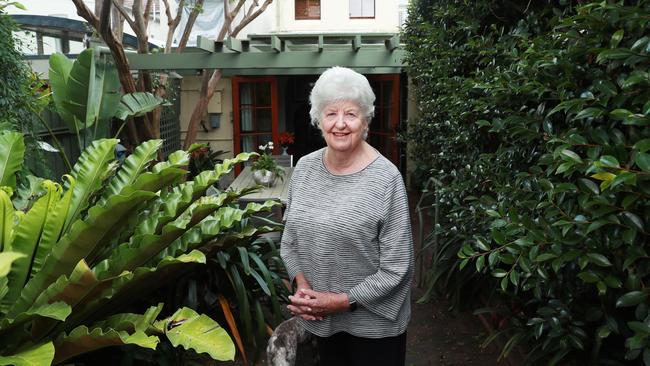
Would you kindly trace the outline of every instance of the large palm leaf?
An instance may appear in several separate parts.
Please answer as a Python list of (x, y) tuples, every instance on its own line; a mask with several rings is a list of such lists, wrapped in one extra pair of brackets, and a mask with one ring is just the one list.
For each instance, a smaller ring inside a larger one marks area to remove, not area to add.
[(16, 184), (16, 180), (15, 173), (21, 169), (25, 150), (25, 145), (21, 134), (16, 132), (8, 131), (0, 131), (0, 186), (8, 186), (15, 190)]

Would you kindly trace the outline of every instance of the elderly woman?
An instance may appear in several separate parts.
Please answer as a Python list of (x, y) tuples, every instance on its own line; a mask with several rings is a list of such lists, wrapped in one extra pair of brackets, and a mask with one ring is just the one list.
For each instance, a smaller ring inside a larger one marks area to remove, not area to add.
[(393, 164), (365, 141), (373, 114), (375, 97), (367, 79), (362, 75), (348, 68), (334, 67), (324, 72), (313, 87), (310, 98), (312, 123), (322, 131), (327, 146), (304, 157), (296, 165), (291, 181), (280, 253), (296, 290), (287, 309), (299, 316), (302, 327), (316, 336), (322, 365), (404, 365), (406, 330), (410, 315), (410, 290), (413, 268), (413, 247), (406, 191), (399, 171)]

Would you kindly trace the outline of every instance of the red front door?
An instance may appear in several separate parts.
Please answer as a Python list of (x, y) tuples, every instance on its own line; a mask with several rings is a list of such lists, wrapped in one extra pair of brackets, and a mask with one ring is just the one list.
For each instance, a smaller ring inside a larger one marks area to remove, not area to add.
[[(235, 155), (241, 152), (259, 152), (258, 147), (272, 141), (277, 141), (278, 133), (278, 101), (277, 80), (274, 76), (262, 77), (237, 77), (233, 78), (232, 85), (233, 89), (234, 123), (234, 150)], [(278, 152), (279, 147), (276, 142), (275, 153)], [(235, 172), (239, 174), (239, 166)]]

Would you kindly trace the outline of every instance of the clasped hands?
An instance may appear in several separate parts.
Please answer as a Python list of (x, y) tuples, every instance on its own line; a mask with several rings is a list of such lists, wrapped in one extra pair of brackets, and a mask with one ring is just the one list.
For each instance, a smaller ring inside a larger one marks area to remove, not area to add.
[(348, 311), (349, 305), (348, 295), (345, 293), (340, 293), (322, 292), (314, 291), (301, 274), (295, 278), (298, 285), (298, 287), (294, 295), (288, 297), (291, 302), (287, 307), (292, 314), (299, 316), (306, 320), (321, 320), (327, 315)]

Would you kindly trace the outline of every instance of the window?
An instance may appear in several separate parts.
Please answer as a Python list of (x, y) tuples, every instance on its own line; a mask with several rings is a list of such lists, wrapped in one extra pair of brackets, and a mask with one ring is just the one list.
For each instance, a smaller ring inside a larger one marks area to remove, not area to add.
[(350, 0), (349, 5), (349, 15), (351, 19), (358, 18), (356, 19), (363, 18), (375, 18), (375, 0)]
[(308, 19), (320, 19), (320, 0), (295, 0), (295, 19), (299, 20)]

